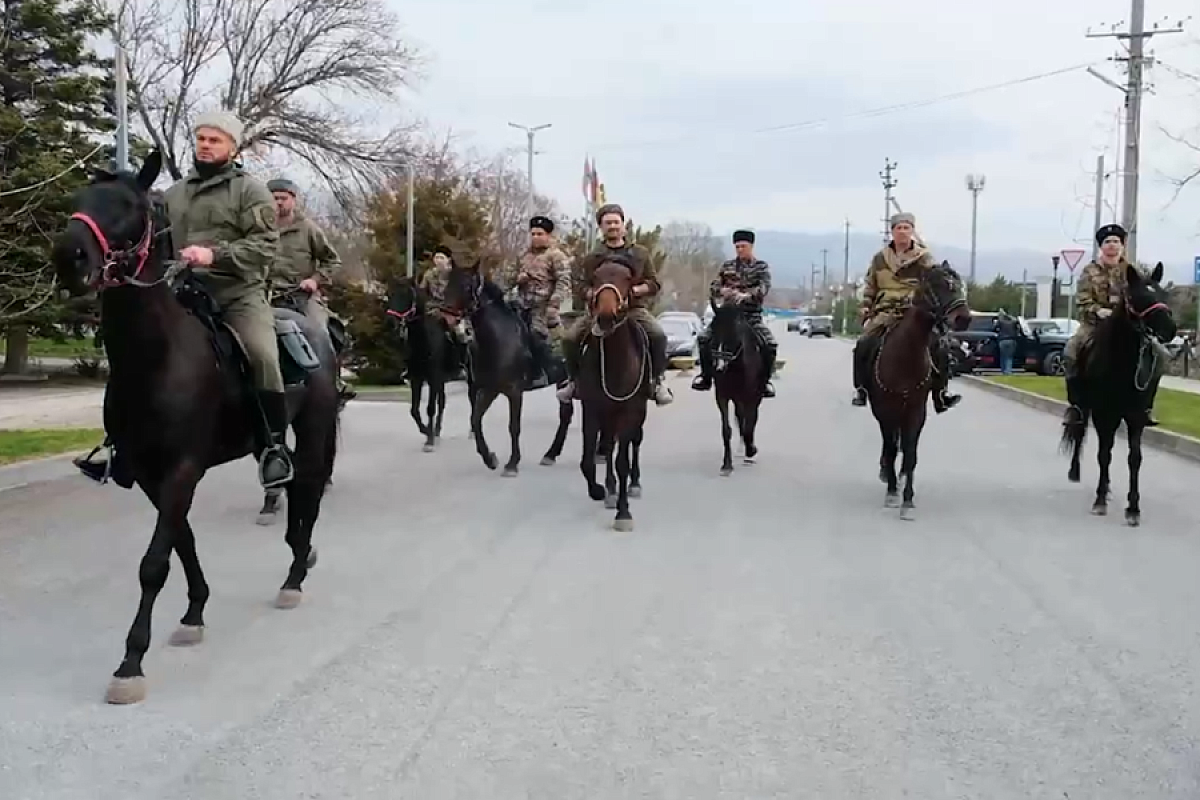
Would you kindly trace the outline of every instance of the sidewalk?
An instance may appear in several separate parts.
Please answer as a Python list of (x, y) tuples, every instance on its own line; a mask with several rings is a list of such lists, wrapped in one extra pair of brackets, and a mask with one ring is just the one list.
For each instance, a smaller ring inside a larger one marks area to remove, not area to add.
[(1195, 380), (1172, 376), (1164, 376), (1161, 382), (1161, 387), (1195, 394), (1200, 394), (1200, 380)]
[(0, 389), (0, 430), (80, 427), (103, 428), (102, 408), (104, 393), (103, 388), (87, 387), (74, 388), (59, 386), (23, 386), (13, 385)]

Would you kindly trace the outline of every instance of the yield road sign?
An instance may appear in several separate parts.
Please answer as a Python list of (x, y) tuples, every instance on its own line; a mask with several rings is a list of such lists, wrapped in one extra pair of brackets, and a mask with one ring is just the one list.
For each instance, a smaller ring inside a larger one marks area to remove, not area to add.
[(1073, 272), (1085, 253), (1084, 249), (1065, 249), (1061, 251), (1062, 259), (1066, 262), (1069, 269)]

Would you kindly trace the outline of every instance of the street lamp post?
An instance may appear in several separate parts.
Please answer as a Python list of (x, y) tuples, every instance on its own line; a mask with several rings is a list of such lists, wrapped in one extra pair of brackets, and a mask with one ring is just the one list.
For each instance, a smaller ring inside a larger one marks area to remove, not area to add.
[(527, 216), (531, 218), (535, 213), (534, 182), (534, 158), (535, 152), (534, 145), (535, 137), (538, 132), (553, 127), (550, 123), (530, 127), (511, 122), (507, 124), (513, 128), (524, 131), (527, 137), (527, 179), (528, 183)]
[(986, 176), (971, 174), (966, 176), (966, 186), (972, 195), (971, 245), (970, 251), (969, 274), (969, 283), (973, 285), (976, 281), (977, 228), (978, 199), (985, 186)]

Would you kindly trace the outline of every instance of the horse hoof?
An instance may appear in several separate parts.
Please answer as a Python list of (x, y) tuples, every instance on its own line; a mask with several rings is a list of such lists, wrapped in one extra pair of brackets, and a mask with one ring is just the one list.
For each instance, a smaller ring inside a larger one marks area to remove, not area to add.
[(754, 457), (748, 456), (743, 457), (743, 465), (754, 465), (756, 462)]
[(183, 647), (196, 645), (202, 642), (204, 634), (204, 627), (202, 626), (181, 624), (171, 635), (168, 642), (170, 646), (179, 647)]
[(123, 705), (140, 703), (146, 698), (146, 687), (144, 675), (126, 678), (113, 678), (110, 682), (106, 692), (105, 701), (110, 704)]
[(548, 456), (544, 456), (540, 461), (540, 465), (545, 466), (554, 466), (556, 463), (556, 459), (552, 457)]
[(617, 494), (607, 494), (604, 501), (604, 505), (606, 509), (613, 510), (617, 508), (618, 503)]
[(488, 469), (495, 470), (498, 468), (499, 464), (497, 456), (494, 453), (490, 453), (485, 455), (483, 460)]
[(311, 569), (316, 566), (318, 559), (318, 550), (314, 547), (310, 547), (310, 551), (306, 560), (306, 568)]
[(1106, 516), (1108, 510), (1107, 505), (1103, 503), (1095, 503), (1092, 507), (1091, 514), (1097, 516)]
[(751, 461), (756, 458), (759, 451), (757, 447), (752, 447), (747, 450), (744, 457)]
[(902, 505), (900, 511), (900, 519), (906, 521), (913, 521), (915, 518), (915, 508), (911, 505)]
[(720, 470), (719, 474), (723, 477), (727, 477), (731, 475), (734, 471), (732, 466), (726, 467), (723, 466)]
[(885, 497), (885, 508), (898, 508), (900, 505), (900, 498), (898, 494), (889, 493)]
[(295, 589), (281, 589), (278, 594), (275, 603), (276, 609), (287, 610), (294, 609), (300, 605), (302, 598), (302, 591)]
[(517, 467), (506, 466), (502, 473), (502, 477), (517, 477), (519, 471)]
[(632, 485), (628, 487), (627, 492), (628, 497), (636, 499), (642, 497), (642, 487), (639, 485)]
[(422, 447), (423, 452), (427, 453), (431, 453), (435, 451), (435, 445), (427, 442)]
[(1125, 522), (1130, 527), (1140, 527), (1140, 512), (1128, 510), (1125, 513)]
[(598, 484), (589, 487), (589, 497), (594, 501), (601, 501), (606, 498), (607, 494), (604, 488)]
[(881, 469), (878, 476), (880, 482), (886, 484), (888, 483), (888, 477), (885, 470)]
[(614, 520), (612, 527), (614, 531), (626, 533), (634, 531), (634, 522), (632, 518), (626, 519), (621, 519), (619, 518)]
[(1072, 483), (1079, 483), (1081, 479), (1080, 470), (1069, 470), (1068, 475), (1068, 481)]
[(269, 526), (275, 523), (277, 519), (277, 514), (273, 511), (269, 512), (265, 511), (260, 511), (255, 521), (258, 526)]

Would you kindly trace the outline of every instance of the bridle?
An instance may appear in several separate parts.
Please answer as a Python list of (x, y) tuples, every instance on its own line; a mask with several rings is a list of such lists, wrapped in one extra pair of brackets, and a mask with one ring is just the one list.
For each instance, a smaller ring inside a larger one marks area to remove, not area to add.
[[(740, 358), (745, 349), (745, 341), (739, 334), (737, 348), (732, 352), (724, 350), (718, 342), (714, 331), (713, 341), (710, 347), (711, 352), (714, 357), (714, 366), (717, 372), (721, 372)], [(729, 308), (734, 311), (738, 312), (738, 318), (734, 321), (735, 329), (746, 324), (745, 317), (740, 308), (735, 304), (727, 305), (723, 302), (720, 308)], [(714, 308), (714, 313), (720, 309)]]
[(74, 212), (69, 219), (80, 221), (88, 228), (101, 252), (103, 260), (102, 268), (92, 283), (92, 288), (100, 290), (128, 285), (138, 288), (150, 288), (174, 279), (179, 272), (187, 267), (181, 263), (174, 263), (158, 278), (152, 281), (142, 281), (140, 277), (149, 263), (152, 247), (156, 238), (169, 233), (169, 226), (156, 233), (152, 213), (147, 210), (143, 233), (138, 242), (127, 248), (119, 249), (113, 247), (99, 226), (91, 216), (83, 212)]
[[(606, 282), (597, 287), (593, 288), (589, 302), (589, 310), (595, 320), (592, 326), (592, 333), (596, 338), (601, 339), (608, 337), (623, 325), (627, 319), (627, 313), (630, 307), (630, 298), (621, 291), (620, 287), (611, 282)], [(598, 298), (605, 292), (611, 292), (616, 296), (618, 301), (614, 324), (607, 331), (601, 328), (598, 321), (595, 317), (595, 310)]]

